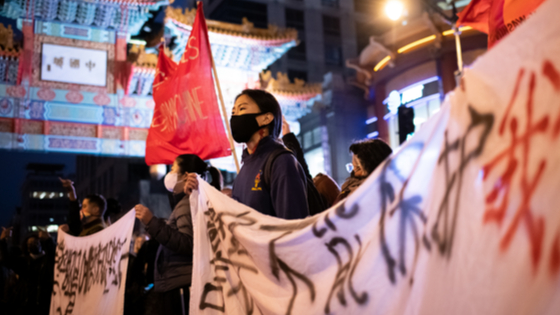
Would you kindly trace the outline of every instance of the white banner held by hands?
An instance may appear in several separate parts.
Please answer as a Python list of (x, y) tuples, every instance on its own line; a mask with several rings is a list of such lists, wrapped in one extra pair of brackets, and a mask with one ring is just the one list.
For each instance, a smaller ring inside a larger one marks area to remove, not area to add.
[(133, 209), (115, 223), (101, 231), (89, 236), (77, 237), (72, 236), (59, 230), (55, 260), (54, 281), (50, 315), (67, 314), (91, 315), (98, 314), (122, 314), (124, 309), (124, 296), (130, 245), (135, 219), (135, 211)]

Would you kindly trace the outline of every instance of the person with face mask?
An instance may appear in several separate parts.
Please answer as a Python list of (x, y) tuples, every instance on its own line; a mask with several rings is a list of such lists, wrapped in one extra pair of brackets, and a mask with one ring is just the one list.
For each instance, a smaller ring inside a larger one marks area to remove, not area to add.
[(170, 172), (164, 177), (164, 184), (168, 191), (173, 192), (173, 211), (167, 221), (154, 217), (151, 211), (146, 207), (140, 204), (135, 206), (136, 216), (144, 225), (151, 238), (160, 244), (156, 256), (154, 270), (154, 289), (157, 295), (151, 301), (145, 311), (146, 314), (187, 314), (189, 303), (189, 289), (191, 282), (193, 251), (193, 229), (189, 198), (193, 188), (198, 185), (197, 174), (205, 178), (210, 175), (212, 179), (211, 185), (220, 191), (222, 178), (220, 172), (215, 167), (210, 167), (196, 155), (187, 154), (176, 157)]
[(302, 219), (309, 215), (306, 190), (306, 176), (302, 167), (292, 154), (283, 154), (276, 157), (272, 165), (271, 176), (263, 184), (263, 174), (265, 165), (270, 155), (280, 148), (284, 147), (279, 138), (282, 125), (282, 114), (280, 106), (276, 99), (270, 93), (260, 90), (246, 89), (236, 98), (231, 119), (232, 136), (236, 142), (246, 144), (246, 148), (243, 152), (242, 159), (243, 165), (233, 184), (232, 197), (238, 201), (264, 214), (286, 219)]
[(370, 139), (353, 142), (349, 149), (352, 154), (352, 163), (347, 164), (347, 169), (351, 174), (342, 185), (340, 194), (335, 201), (334, 204), (344, 199), (357, 189), (374, 170), (388, 157), (392, 154), (392, 150), (388, 144), (381, 140), (377, 139)]
[(72, 180), (59, 178), (65, 190), (70, 201), (68, 219), (67, 217), (68, 224), (62, 225), (59, 228), (68, 233), (74, 236), (84, 236), (91, 235), (102, 230), (106, 227), (103, 217), (107, 208), (107, 204), (106, 200), (102, 195), (92, 194), (85, 197), (81, 205), (76, 195)]

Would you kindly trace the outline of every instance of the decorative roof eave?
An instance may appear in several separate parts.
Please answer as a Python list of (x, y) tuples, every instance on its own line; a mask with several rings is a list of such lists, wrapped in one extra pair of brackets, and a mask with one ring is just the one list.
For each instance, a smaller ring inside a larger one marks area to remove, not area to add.
[[(279, 46), (293, 41), (297, 41), (297, 30), (293, 29), (281, 29), (271, 24), (267, 29), (257, 28), (245, 18), (243, 18), (242, 24), (235, 24), (211, 20), (207, 20), (207, 24), (209, 33), (213, 33), (236, 37), (240, 37), (247, 40), (254, 41), (260, 45), (271, 46)], [(196, 9), (185, 9), (184, 14), (181, 8), (174, 8), (169, 6), (166, 10), (166, 20), (172, 23), (184, 32), (190, 32), (196, 13)]]
[(316, 84), (320, 88), (308, 88), (304, 90), (300, 91), (285, 91), (269, 89), (266, 89), (266, 91), (274, 95), (278, 98), (286, 99), (295, 100), (307, 101), (313, 98), (322, 93), (322, 88), (321, 90), (320, 84)]
[[(135, 68), (149, 69), (153, 69), (155, 71), (156, 65), (157, 67), (158, 56), (154, 54), (150, 54), (145, 52), (145, 46), (139, 45), (132, 45), (128, 53), (128, 57), (129, 61), (133, 62)], [(166, 51), (169, 56), (169, 51), (167, 48)]]
[(135, 74), (146, 75), (155, 75), (156, 71), (155, 67), (153, 68), (150, 67), (134, 66), (133, 71)]
[(21, 53), (21, 50), (17, 49), (18, 48), (2, 49), (0, 47), (0, 56), (7, 57), (20, 57)]
[[(46, 0), (38, 0), (34, 2), (36, 7), (28, 12), (27, 2), (19, 0), (6, 0), (4, 4), (0, 9), (0, 15), (13, 19), (24, 18), (33, 18), (40, 21), (79, 25), (104, 29), (111, 29), (116, 30), (126, 26), (128, 32), (134, 35), (138, 34), (142, 26), (150, 18), (150, 11), (156, 10), (163, 6), (167, 5), (174, 0), (103, 0), (95, 1), (77, 0), (55, 1), (51, 3)], [(43, 2), (49, 3), (49, 10), (41, 9), (41, 8)]]
[(271, 71), (265, 71), (260, 74), (262, 88), (280, 99), (293, 100), (308, 101), (322, 94), (322, 84), (320, 83), (309, 84), (302, 80), (296, 78), (294, 83), (290, 82), (290, 81), (286, 74), (278, 72), (277, 75), (277, 79), (272, 78)]
[[(147, 7), (168, 5), (172, 4), (175, 0), (165, 0), (153, 1), (133, 0), (102, 0), (98, 2), (109, 4), (121, 5), (134, 6), (142, 6)], [(83, 1), (86, 2), (88, 1)]]
[(21, 49), (14, 44), (14, 34), (11, 25), (9, 25), (6, 27), (0, 22), (0, 56), (7, 57), (19, 57), (21, 53)]

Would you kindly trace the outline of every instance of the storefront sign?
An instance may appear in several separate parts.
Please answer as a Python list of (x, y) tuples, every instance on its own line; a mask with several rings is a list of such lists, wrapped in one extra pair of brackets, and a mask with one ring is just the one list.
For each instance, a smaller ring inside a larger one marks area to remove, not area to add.
[(433, 77), (430, 81), (425, 80), (404, 88), (399, 91), (394, 90), (390, 92), (387, 98), (384, 102), (387, 106), (390, 116), (397, 114), (399, 106), (408, 104), (414, 101), (439, 93), (439, 87), (437, 77)]
[(387, 100), (387, 104), (389, 112), (392, 114), (397, 114), (398, 110), (398, 108), (401, 104), (401, 96), (399, 92), (394, 90), (392, 91), (391, 91)]
[(424, 96), (423, 94), (424, 86), (422, 83), (421, 85), (417, 85), (402, 92), (401, 95), (401, 104), (405, 104), (418, 99), (422, 98)]

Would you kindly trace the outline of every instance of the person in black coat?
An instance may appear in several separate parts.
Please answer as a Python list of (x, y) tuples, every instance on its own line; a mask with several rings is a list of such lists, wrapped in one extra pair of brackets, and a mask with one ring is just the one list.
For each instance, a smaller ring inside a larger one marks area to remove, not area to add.
[(282, 123), (282, 112), (279, 103), (270, 93), (260, 90), (246, 89), (236, 97), (230, 122), (231, 122), (232, 136), (237, 143), (243, 143), (247, 146), (242, 155), (242, 166), (233, 184), (232, 198), (264, 214), (286, 219), (301, 219), (307, 217), (310, 213), (307, 201), (307, 177), (302, 167), (296, 158), (291, 154), (278, 155), (271, 167), (270, 177), (263, 180), (265, 168), (270, 156), (286, 147), (279, 139)]
[(160, 244), (156, 256), (154, 271), (154, 289), (157, 294), (156, 301), (146, 308), (146, 314), (188, 314), (189, 297), (191, 281), (193, 250), (193, 229), (189, 198), (193, 185), (197, 184), (197, 174), (206, 177), (209, 172), (212, 177), (212, 185), (219, 190), (221, 189), (221, 174), (216, 168), (210, 167), (196, 155), (187, 154), (178, 156), (175, 160), (170, 173), (166, 175), (164, 182), (167, 189), (173, 192), (175, 206), (168, 220), (154, 217), (151, 211), (146, 207), (142, 205), (135, 206), (136, 216), (144, 225), (151, 238)]

